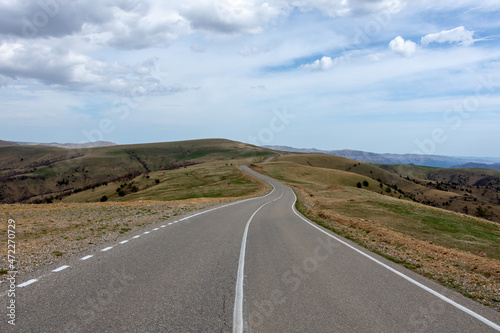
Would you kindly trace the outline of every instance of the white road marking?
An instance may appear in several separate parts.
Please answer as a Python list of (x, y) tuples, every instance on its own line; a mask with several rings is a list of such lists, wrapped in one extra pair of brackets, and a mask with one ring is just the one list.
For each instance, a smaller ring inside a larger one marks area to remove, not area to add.
[(105, 252), (113, 248), (114, 247), (109, 247), (102, 249), (101, 252)]
[(52, 270), (52, 272), (59, 272), (65, 269), (71, 267), (67, 265), (64, 265), (56, 269)]
[(89, 259), (93, 257), (93, 255), (88, 255), (86, 256), (81, 258), (80, 260), (85, 260)]
[(308, 220), (303, 217), (296, 211), (295, 206), (297, 199), (297, 197), (294, 192), (290, 189), (295, 196), (295, 200), (292, 206), (292, 208), (295, 214), (310, 225), (323, 233), (355, 251), (367, 258), (378, 264), (415, 285), (437, 297), (460, 310), (468, 314), (477, 319), (496, 330), (500, 331), (500, 326), (494, 323), (480, 315), (465, 307), (457, 303), (443, 295), (424, 285), (391, 267), (363, 252), (322, 229)]
[(146, 231), (142, 234), (149, 234), (151, 232), (148, 231)]
[[(245, 228), (242, 241), (240, 252), (238, 269), (237, 276), (235, 295), (235, 300), (233, 314), (233, 333), (242, 333), (244, 328), (243, 313), (243, 305), (244, 293), (243, 289), (244, 275), (245, 253), (246, 249), (246, 243), (249, 226), (251, 222), (254, 217), (264, 206), (277, 200), (283, 196), (283, 192), (280, 197), (271, 201), (265, 203), (258, 208), (252, 215), (248, 221)], [(271, 193), (275, 191), (275, 187), (271, 184), (273, 186), (273, 190)]]
[(32, 279), (30, 280), (25, 282), (18, 285), (16, 286), (19, 288), (21, 288), (29, 285), (33, 283), (39, 281), (36, 279)]
[(162, 225), (161, 228), (167, 227), (166, 226), (166, 225)]
[(159, 230), (159, 228), (154, 228), (153, 231)]
[(170, 223), (168, 223), (168, 225), (172, 225), (174, 223), (172, 222)]
[(125, 241), (121, 241), (120, 244), (124, 244), (128, 242), (130, 240), (123, 240)]
[(135, 239), (140, 237), (140, 235), (137, 235), (132, 238), (133, 239)]

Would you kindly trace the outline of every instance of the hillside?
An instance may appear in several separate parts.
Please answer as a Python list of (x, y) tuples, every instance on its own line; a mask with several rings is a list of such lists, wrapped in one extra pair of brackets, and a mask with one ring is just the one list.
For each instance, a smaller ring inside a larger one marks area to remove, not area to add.
[(0, 203), (10, 203), (21, 202), (25, 203), (45, 201), (49, 202), (66, 197), (70, 195), (88, 190), (93, 190), (114, 181), (119, 182), (129, 181), (139, 176), (162, 170), (173, 170), (192, 165), (218, 161), (226, 161), (229, 165), (233, 160), (244, 159), (259, 160), (275, 154), (266, 149), (228, 140), (218, 139), (188, 141), (102, 147), (87, 149), (66, 149), (42, 146), (12, 146), (0, 147)]
[[(451, 169), (406, 165), (385, 165), (379, 166), (367, 163), (354, 161), (340, 157), (322, 154), (293, 154), (278, 157), (275, 161), (286, 162), (291, 162), (312, 167), (338, 170), (350, 174), (350, 182), (344, 181), (342, 185), (356, 186), (358, 182), (362, 184), (365, 180), (369, 183), (365, 188), (374, 192), (402, 199), (410, 200), (420, 203), (453, 211), (490, 219), (500, 223), (500, 172), (494, 170), (472, 169)], [(346, 179), (345, 175), (338, 179)]]
[(483, 168), (494, 169), (498, 166), (491, 165), (491, 163), (500, 163), (500, 158), (493, 158), (487, 157), (483, 158), (469, 157), (455, 157), (436, 155), (414, 154), (391, 154), (387, 153), (383, 154), (347, 149), (339, 150), (320, 150), (313, 148), (308, 148), (304, 149), (285, 146), (263, 146), (266, 148), (282, 151), (298, 153), (320, 153), (342, 157), (357, 161), (378, 164), (412, 164), (424, 166), (449, 168), (458, 166), (463, 167), (462, 165), (469, 163), (481, 163)]

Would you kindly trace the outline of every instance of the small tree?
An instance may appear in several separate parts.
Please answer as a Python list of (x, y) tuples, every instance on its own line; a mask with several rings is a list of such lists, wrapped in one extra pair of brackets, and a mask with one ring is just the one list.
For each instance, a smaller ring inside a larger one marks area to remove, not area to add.
[(369, 186), (369, 182), (366, 180), (363, 181), (363, 186), (368, 187)]
[(121, 189), (118, 193), (119, 196), (121, 197), (125, 196), (126, 193), (122, 190)]
[(106, 195), (104, 195), (100, 198), (100, 202), (106, 202), (108, 199)]
[(362, 188), (362, 186), (361, 182), (358, 182), (356, 185), (357, 188)]

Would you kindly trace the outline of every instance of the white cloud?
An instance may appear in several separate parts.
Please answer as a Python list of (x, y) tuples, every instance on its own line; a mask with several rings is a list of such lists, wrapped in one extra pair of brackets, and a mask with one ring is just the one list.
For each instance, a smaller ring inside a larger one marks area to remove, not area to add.
[(395, 53), (401, 56), (407, 57), (411, 57), (415, 52), (417, 47), (416, 43), (410, 40), (406, 40), (406, 41), (400, 36), (399, 36), (395, 38), (389, 43), (389, 48)]
[(203, 0), (192, 0), (182, 2), (178, 9), (181, 16), (189, 21), (192, 27), (195, 29), (226, 34), (245, 33), (259, 33), (263, 31), (266, 25), (280, 16), (288, 14), (290, 9), (286, 2), (282, 1), (248, 0), (215, 0), (211, 1)]
[(203, 46), (195, 44), (194, 44), (190, 46), (191, 51), (195, 52), (196, 53), (205, 53), (207, 50), (207, 48)]
[(352, 0), (348, 1), (344, 0), (296, 0), (291, 2), (293, 6), (295, 6), (305, 11), (313, 9), (319, 10), (329, 16), (335, 17), (335, 16), (358, 15), (362, 15), (369, 14), (386, 10), (390, 11), (391, 13), (395, 13), (399, 11), (403, 4), (401, 0)]
[(326, 56), (321, 57), (323, 58), (314, 61), (313, 63), (307, 64), (300, 66), (300, 68), (313, 71), (325, 71), (329, 70), (341, 60), (342, 59), (338, 58), (332, 59), (333, 58)]
[(34, 79), (52, 87), (71, 90), (93, 91), (113, 93), (125, 96), (133, 94), (138, 92), (142, 94), (166, 94), (184, 90), (186, 89), (181, 87), (166, 87), (154, 75), (155, 66), (158, 59), (153, 58), (136, 66), (128, 66), (100, 61), (74, 51), (68, 51), (63, 48), (49, 46), (33, 42), (29, 44), (12, 42), (0, 44), (0, 72), (3, 76), (8, 77), (12, 80), (21, 79)]
[(455, 43), (467, 46), (471, 45), (475, 42), (473, 36), (475, 32), (466, 30), (462, 25), (458, 27), (450, 30), (444, 30), (438, 33), (434, 33), (426, 35), (427, 36), (422, 37), (421, 42), (422, 45), (427, 45), (431, 43)]

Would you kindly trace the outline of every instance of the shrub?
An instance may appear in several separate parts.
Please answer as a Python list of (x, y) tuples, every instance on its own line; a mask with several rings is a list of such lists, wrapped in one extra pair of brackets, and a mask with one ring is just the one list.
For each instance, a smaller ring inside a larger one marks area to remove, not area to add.
[(160, 182), (159, 178), (158, 180), (157, 178), (155, 181), (156, 184), (159, 184)]
[(358, 182), (356, 185), (357, 188), (362, 188), (362, 186), (361, 182)]
[(126, 193), (122, 190), (121, 189), (118, 193), (119, 196), (121, 197), (125, 196)]
[(366, 180), (363, 181), (363, 186), (368, 187), (369, 186), (369, 182)]
[(108, 199), (106, 195), (105, 195), (100, 198), (100, 202), (106, 202)]

